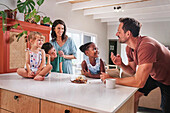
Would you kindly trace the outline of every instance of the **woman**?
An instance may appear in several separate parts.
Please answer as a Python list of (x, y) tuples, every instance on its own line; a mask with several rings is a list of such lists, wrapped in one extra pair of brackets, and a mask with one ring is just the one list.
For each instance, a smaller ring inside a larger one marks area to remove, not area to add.
[(60, 56), (64, 58), (63, 64), (62, 69), (63, 67), (63, 73), (73, 74), (71, 73), (73, 73), (72, 64), (72, 60), (70, 59), (76, 59), (76, 55), (77, 49), (75, 44), (74, 41), (65, 34), (66, 32), (66, 27), (65, 23), (61, 20), (56, 20), (53, 22), (52, 29), (52, 34), (51, 32), (52, 39), (50, 43), (53, 45), (57, 52), (58, 51), (60, 55)]

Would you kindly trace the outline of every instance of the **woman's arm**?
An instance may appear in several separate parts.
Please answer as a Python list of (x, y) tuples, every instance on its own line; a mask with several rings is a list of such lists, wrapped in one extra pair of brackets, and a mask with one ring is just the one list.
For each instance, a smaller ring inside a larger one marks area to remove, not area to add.
[(77, 58), (73, 55), (63, 55), (62, 57), (66, 59), (75, 59)]

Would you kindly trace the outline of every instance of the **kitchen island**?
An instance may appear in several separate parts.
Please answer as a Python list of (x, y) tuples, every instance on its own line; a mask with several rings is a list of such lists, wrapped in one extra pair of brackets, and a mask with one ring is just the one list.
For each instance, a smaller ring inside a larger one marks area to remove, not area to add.
[[(90, 113), (94, 112), (105, 113), (133, 113), (134, 105), (134, 94), (137, 90), (137, 88), (130, 87), (118, 85), (117, 84), (115, 89), (106, 89), (104, 84), (102, 83), (100, 79), (88, 79), (87, 84), (79, 84), (73, 83), (69, 80), (77, 75), (62, 74), (60, 73), (52, 73), (47, 77), (46, 77), (44, 81), (34, 81), (33, 79), (29, 79), (21, 77), (15, 73), (0, 74), (0, 82), (1, 94), (0, 92), (1, 102), (1, 113), (3, 113), (2, 111), (5, 110), (10, 113), (11, 112), (24, 112), (25, 109), (27, 113), (29, 112), (40, 113), (54, 113)], [(18, 106), (14, 107), (13, 108), (13, 104), (18, 104)], [(32, 110), (27, 112), (27, 109)], [(35, 111), (31, 109), (36, 109)], [(19, 111), (15, 111), (19, 109)]]

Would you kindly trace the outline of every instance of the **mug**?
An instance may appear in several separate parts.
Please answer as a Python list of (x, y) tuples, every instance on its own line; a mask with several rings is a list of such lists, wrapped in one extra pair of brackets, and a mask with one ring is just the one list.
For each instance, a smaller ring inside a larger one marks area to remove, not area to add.
[(115, 88), (116, 80), (117, 79), (112, 79), (108, 78), (107, 80), (106, 78), (106, 88), (113, 89)]

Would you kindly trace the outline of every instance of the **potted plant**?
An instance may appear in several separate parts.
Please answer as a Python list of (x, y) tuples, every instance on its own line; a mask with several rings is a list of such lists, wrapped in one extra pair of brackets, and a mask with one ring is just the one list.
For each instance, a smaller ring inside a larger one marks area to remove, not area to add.
[[(26, 1), (22, 0), (23, 1), (19, 0), (17, 2), (17, 8), (16, 8), (13, 10), (9, 8), (9, 7), (4, 4), (1, 4), (0, 2), (0, 5), (2, 5), (6, 7), (10, 10), (10, 12), (18, 11), (19, 13), (23, 13), (25, 16), (25, 20), (29, 22), (30, 20), (34, 22), (32, 23), (36, 23), (40, 22), (41, 17), (40, 14), (43, 13), (45, 15), (43, 12), (39, 11), (39, 7), (44, 3), (44, 0), (36, 0), (36, 2), (33, 1), (35, 0), (24, 0)], [(0, 17), (2, 17), (3, 32), (7, 31), (6, 30), (5, 23), (5, 21), (7, 17), (7, 13), (4, 11), (0, 11)], [(52, 24), (51, 19), (50, 21), (50, 17), (44, 16), (42, 19), (43, 22), (41, 23), (45, 24), (47, 23)], [(25, 34), (27, 35), (27, 31), (24, 31), (23, 29), (23, 32), (18, 35), (17, 38), (18, 38), (17, 41)], [(12, 28), (18, 28), (16, 27), (20, 26), (19, 22), (16, 23), (16, 24), (11, 27)], [(36, 6), (37, 8), (37, 9), (35, 8)], [(20, 28), (22, 29), (22, 27)]]
[[(45, 14), (43, 12), (39, 11), (39, 7), (44, 3), (44, 0), (37, 0), (36, 3), (36, 4), (35, 4), (34, 0), (26, 0), (23, 2), (20, 1), (22, 0), (18, 0), (17, 3), (17, 7), (20, 13), (24, 13), (25, 15), (25, 20), (31, 19), (32, 20), (36, 23), (40, 22), (41, 17), (40, 13), (41, 13)], [(44, 16), (43, 19), (42, 18), (44, 24), (49, 23), (51, 23), (50, 18), (46, 16)], [(38, 8), (36, 9), (35, 7), (36, 5), (37, 3)]]
[[(6, 23), (6, 21), (5, 23), (6, 18), (11, 18), (16, 19), (16, 13), (17, 13), (16, 9), (13, 10), (6, 5), (1, 3), (0, 4), (1, 5), (7, 8), (8, 9), (6, 9), (2, 11), (0, 11), (0, 17), (2, 17), (2, 29), (4, 33), (6, 30), (6, 25), (5, 27)], [(16, 26), (18, 25), (14, 25), (14, 27)]]

